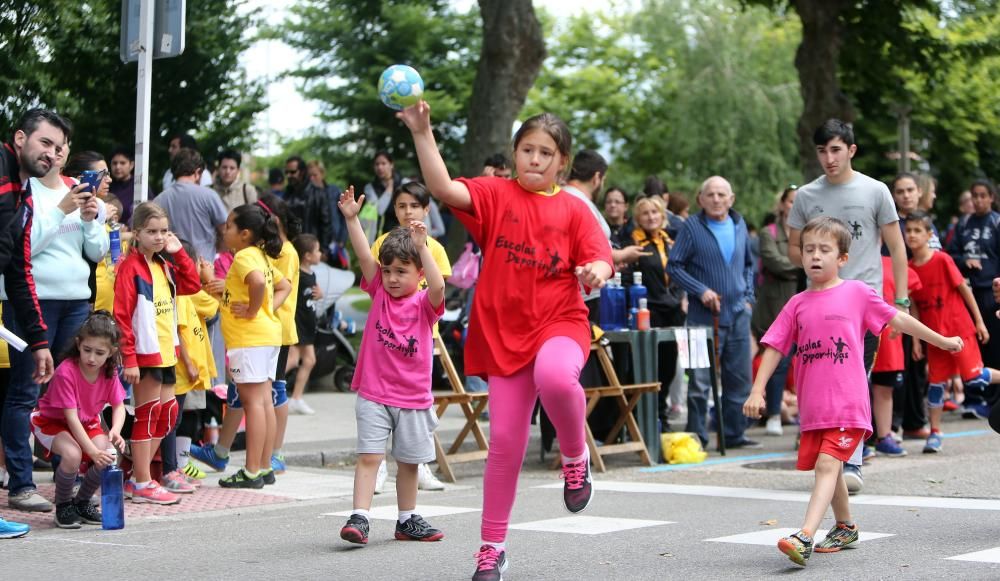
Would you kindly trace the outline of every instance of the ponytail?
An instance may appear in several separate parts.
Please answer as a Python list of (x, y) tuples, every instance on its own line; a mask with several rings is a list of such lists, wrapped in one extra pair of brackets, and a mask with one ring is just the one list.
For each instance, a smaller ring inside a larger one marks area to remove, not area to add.
[(276, 259), (280, 255), (283, 243), (280, 236), (279, 219), (269, 210), (268, 206), (259, 203), (241, 205), (233, 210), (233, 221), (239, 230), (247, 230), (253, 235), (252, 242), (259, 247), (269, 256)]
[(267, 255), (276, 260), (280, 256), (283, 244), (280, 234), (280, 228), (278, 219), (275, 215), (269, 214), (266, 218), (262, 229), (259, 244)]

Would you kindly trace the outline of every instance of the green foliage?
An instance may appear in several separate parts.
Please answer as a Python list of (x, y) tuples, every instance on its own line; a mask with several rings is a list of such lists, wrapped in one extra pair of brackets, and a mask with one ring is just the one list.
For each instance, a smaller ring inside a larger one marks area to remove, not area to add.
[(393, 154), (397, 168), (405, 175), (417, 170), (409, 132), (377, 98), (376, 85), (382, 71), (391, 64), (409, 64), (419, 71), (425, 83), (426, 99), (432, 106), (435, 128), (445, 160), (458, 162), (464, 134), (466, 107), (472, 88), (481, 39), (477, 9), (463, 15), (454, 11), (450, 3), (442, 0), (343, 0), (339, 1), (299, 0), (292, 8), (292, 16), (278, 28), (269, 32), (305, 54), (307, 59), (289, 73), (300, 80), (303, 95), (320, 103), (319, 116), (322, 123), (307, 139), (294, 145), (308, 144), (311, 158), (319, 158), (326, 162), (330, 181), (360, 185), (372, 179), (372, 157), (377, 150), (384, 149)]
[[(87, 2), (55, 0), (43, 4), (24, 0), (10, 0), (11, 8), (0, 11), (0, 75), (0, 133), (6, 141), (17, 118), (27, 107), (40, 105), (51, 108), (70, 118), (75, 127), (73, 151), (93, 149), (107, 154), (117, 143), (134, 144), (137, 64), (122, 64), (119, 54), (121, 0), (95, 0)], [(151, 184), (156, 188), (167, 163), (166, 136), (179, 131), (195, 131), (201, 151), (210, 156), (225, 146), (247, 149), (253, 144), (250, 128), (255, 114), (263, 110), (263, 86), (248, 81), (238, 62), (240, 54), (249, 46), (254, 15), (236, 14), (241, 0), (205, 0), (187, 3), (186, 51), (177, 58), (154, 60), (151, 129)]]
[(737, 1), (647, 0), (637, 12), (607, 11), (575, 17), (549, 37), (549, 57), (522, 116), (548, 109), (567, 120), (576, 138), (576, 147), (593, 147), (610, 155), (609, 183), (622, 184), (633, 194), (639, 191), (646, 175), (657, 174), (675, 190), (693, 192), (706, 177), (718, 174), (729, 178), (737, 194), (737, 208), (757, 223), (773, 206), (775, 193), (791, 182), (799, 182), (795, 127), (801, 108), (796, 72), (792, 63), (801, 32), (797, 19), (777, 16), (762, 8), (742, 9)]

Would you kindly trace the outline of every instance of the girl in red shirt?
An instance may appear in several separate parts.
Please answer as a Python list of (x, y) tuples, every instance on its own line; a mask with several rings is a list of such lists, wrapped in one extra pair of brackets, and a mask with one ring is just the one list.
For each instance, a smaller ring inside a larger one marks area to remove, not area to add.
[(574, 514), (587, 507), (593, 494), (585, 436), (585, 399), (578, 375), (590, 351), (590, 327), (579, 287), (601, 288), (612, 273), (610, 245), (584, 202), (559, 190), (558, 179), (569, 164), (572, 138), (566, 124), (552, 114), (542, 114), (525, 121), (513, 139), (516, 180), (482, 177), (452, 181), (435, 142), (431, 126), (429, 105), (423, 101), (397, 114), (412, 133), (423, 176), (431, 193), (453, 211), (483, 250), (483, 262), (470, 321), (465, 359), (466, 373), (488, 378), (491, 428), (489, 452), (485, 470), (481, 546), (473, 579), (496, 579), (506, 568), (505, 541), (518, 478), (529, 439), (531, 413), (538, 396), (557, 431), (562, 455), (565, 505)]

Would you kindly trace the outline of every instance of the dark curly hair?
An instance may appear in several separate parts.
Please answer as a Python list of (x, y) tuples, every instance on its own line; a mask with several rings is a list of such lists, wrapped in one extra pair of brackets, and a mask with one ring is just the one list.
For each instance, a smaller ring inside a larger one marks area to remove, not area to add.
[(105, 376), (109, 378), (114, 377), (121, 362), (121, 357), (119, 349), (121, 333), (111, 313), (106, 310), (97, 310), (90, 314), (79, 330), (74, 341), (70, 345), (64, 354), (62, 360), (71, 358), (78, 361), (80, 356), (79, 343), (88, 338), (97, 338), (109, 340), (112, 347), (112, 352), (104, 364), (103, 369)]

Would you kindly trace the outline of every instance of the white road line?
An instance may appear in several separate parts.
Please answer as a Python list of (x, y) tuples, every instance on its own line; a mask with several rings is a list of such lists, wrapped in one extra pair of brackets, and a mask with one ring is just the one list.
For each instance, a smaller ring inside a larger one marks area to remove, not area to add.
[[(414, 512), (426, 518), (474, 512), (480, 512), (481, 509), (473, 508), (428, 505), (421, 505), (416, 508)], [(380, 506), (372, 509), (369, 514), (372, 519), (394, 520), (398, 519), (398, 508), (394, 505)], [(321, 516), (332, 516), (347, 517), (353, 514), (351, 510), (326, 513), (322, 513)]]
[(673, 524), (673, 521), (660, 521), (622, 518), (613, 518), (577, 515), (573, 516), (516, 524), (509, 527), (511, 529), (531, 531), (593, 535), (612, 533), (633, 529)]
[(1000, 563), (1000, 548), (994, 548), (976, 552), (968, 553), (947, 558), (947, 560), (967, 561), (993, 563)]
[[(766, 546), (771, 546), (776, 545), (777, 541), (798, 531), (800, 529), (792, 528), (770, 528), (765, 530), (761, 530), (740, 534), (708, 539), (704, 540), (708, 542), (716, 542), (746, 544)], [(859, 541), (862, 542), (892, 536), (894, 534), (860, 531)]]

